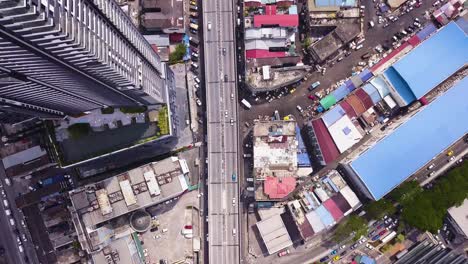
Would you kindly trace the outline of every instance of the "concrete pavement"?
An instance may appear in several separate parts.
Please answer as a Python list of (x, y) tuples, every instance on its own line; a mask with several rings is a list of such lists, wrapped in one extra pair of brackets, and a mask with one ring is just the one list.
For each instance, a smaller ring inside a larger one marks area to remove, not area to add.
[(224, 0), (216, 0), (214, 1), (203, 1), (203, 14), (204, 80), (206, 96), (207, 138), (207, 150), (208, 170), (207, 175), (208, 195), (208, 228), (207, 232), (208, 248), (208, 263), (223, 263), (227, 264), (240, 262), (239, 239), (239, 224), (238, 147), (237, 82), (234, 34), (234, 17), (232, 1)]

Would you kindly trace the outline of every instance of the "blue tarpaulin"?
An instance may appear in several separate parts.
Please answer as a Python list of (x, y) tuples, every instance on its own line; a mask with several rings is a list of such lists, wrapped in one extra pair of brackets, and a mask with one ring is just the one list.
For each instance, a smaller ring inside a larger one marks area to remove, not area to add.
[(299, 126), (296, 126), (296, 138), (298, 142), (297, 154), (298, 164), (299, 167), (309, 167), (311, 166), (311, 162), (302, 137), (301, 135)]
[(349, 78), (346, 82), (345, 80), (345, 84), (347, 88), (350, 92), (356, 89), (356, 88), (353, 83)]
[(382, 99), (379, 94), (379, 93), (375, 87), (372, 84), (368, 83), (362, 89), (368, 94), (372, 101), (374, 105), (381, 101)]
[(340, 106), (342, 105), (337, 105), (334, 107), (322, 116), (322, 119), (324, 123), (328, 128), (346, 114), (345, 110)]
[(184, 56), (183, 59), (185, 61), (187, 61), (191, 59), (190, 50), (189, 36), (186, 33), (183, 38), (183, 42), (186, 47), (186, 51)]
[(337, 101), (339, 101), (345, 98), (350, 92), (347, 88), (345, 84), (342, 85), (337, 88), (337, 89), (332, 92), (335, 97)]
[(363, 70), (359, 75), (360, 79), (361, 77), (362, 82), (365, 82), (370, 79), (373, 75), (371, 71), (367, 68)]
[(422, 41), (423, 41), (427, 38), (438, 29), (436, 27), (433, 23), (430, 23), (427, 25), (416, 34), (417, 37)]
[(315, 211), (320, 218), (322, 223), (327, 227), (333, 226), (336, 223), (329, 211), (325, 208), (323, 204), (319, 206)]
[(321, 181), (329, 185), (334, 191), (338, 193), (339, 191), (338, 187), (329, 179), (331, 178), (326, 177)]

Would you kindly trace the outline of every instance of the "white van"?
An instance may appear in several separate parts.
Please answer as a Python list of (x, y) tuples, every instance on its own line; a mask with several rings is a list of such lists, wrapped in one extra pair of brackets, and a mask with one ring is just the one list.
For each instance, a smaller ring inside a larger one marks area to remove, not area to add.
[(200, 80), (198, 77), (195, 77), (194, 79), (197, 84), (200, 84), (201, 81)]
[(11, 184), (11, 182), (9, 178), (5, 178), (5, 182), (9, 187)]
[(362, 43), (361, 45), (359, 45), (354, 49), (357, 50), (358, 50), (362, 48), (363, 47)]
[(197, 63), (193, 62), (191, 63), (192, 67), (194, 67), (196, 69), (200, 68), (199, 67)]
[(208, 30), (211, 30), (212, 24), (211, 26), (211, 22), (208, 22), (207, 27)]
[(9, 205), (8, 201), (5, 199), (3, 201), (5, 207), (8, 207)]
[(6, 209), (5, 212), (7, 216), (10, 216), (11, 215), (11, 211), (8, 209)]
[(373, 28), (375, 24), (374, 23), (373, 21), (369, 21), (369, 27), (372, 28)]
[(14, 226), (15, 224), (15, 223), (14, 219), (10, 218), (9, 220), (11, 225)]
[(18, 248), (20, 253), (22, 253), (24, 250), (22, 245), (19, 245)]
[(232, 230), (232, 235), (235, 236), (236, 236), (236, 230), (234, 227)]

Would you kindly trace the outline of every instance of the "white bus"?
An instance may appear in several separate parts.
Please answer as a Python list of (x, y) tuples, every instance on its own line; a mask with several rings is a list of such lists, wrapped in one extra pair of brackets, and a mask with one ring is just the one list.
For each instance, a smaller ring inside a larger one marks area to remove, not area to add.
[(396, 232), (394, 231), (393, 231), (386, 236), (382, 238), (381, 237), (381, 242), (385, 244), (386, 243), (388, 242), (396, 236)]
[(245, 99), (244, 98), (241, 102), (246, 108), (250, 109), (251, 108), (251, 104)]

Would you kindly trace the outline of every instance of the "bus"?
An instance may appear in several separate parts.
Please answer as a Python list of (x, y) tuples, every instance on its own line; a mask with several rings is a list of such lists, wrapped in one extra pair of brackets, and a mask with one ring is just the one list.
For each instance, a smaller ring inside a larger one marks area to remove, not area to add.
[(245, 99), (242, 99), (241, 103), (248, 109), (252, 108), (251, 107), (251, 104)]
[(385, 244), (386, 243), (388, 242), (396, 236), (396, 232), (394, 231), (392, 231), (392, 232), (385, 236), (386, 237), (381, 238), (381, 242)]

